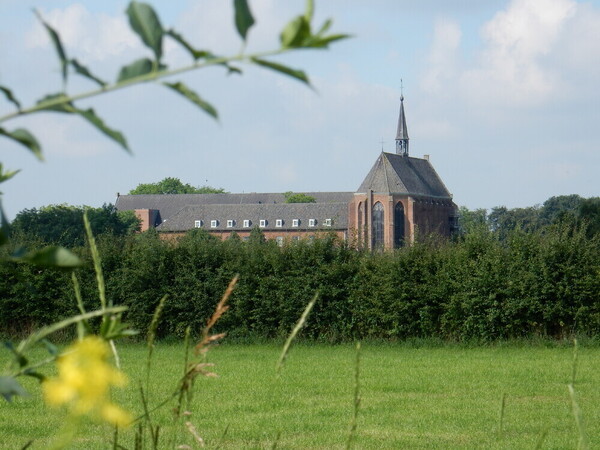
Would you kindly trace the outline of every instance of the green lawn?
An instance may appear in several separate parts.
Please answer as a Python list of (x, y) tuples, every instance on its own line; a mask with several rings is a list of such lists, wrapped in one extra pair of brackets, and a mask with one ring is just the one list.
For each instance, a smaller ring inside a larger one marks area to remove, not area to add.
[[(546, 432), (541, 448), (577, 448), (579, 436), (573, 415), (567, 385), (571, 380), (573, 352), (568, 348), (526, 346), (410, 348), (394, 344), (363, 345), (360, 377), (362, 402), (359, 412), (355, 448), (472, 448), (533, 449)], [(271, 448), (276, 443), (278, 448), (345, 448), (353, 410), (355, 348), (351, 345), (298, 345), (293, 347), (280, 377), (274, 371), (281, 347), (273, 345), (223, 345), (208, 353), (219, 378), (198, 378), (188, 419), (211, 448)], [(29, 381), (26, 386), (33, 395), (29, 398), (0, 403), (0, 448), (19, 448), (33, 438), (32, 448), (48, 448), (49, 437), (57, 432), (64, 421), (63, 414), (43, 406), (35, 383)], [(600, 447), (600, 348), (580, 348), (575, 388), (591, 448)], [(182, 348), (176, 345), (158, 344), (155, 351), (151, 384), (152, 404), (172, 392), (182, 368)], [(115, 400), (136, 413), (141, 411), (138, 380), (144, 380), (145, 348), (139, 344), (120, 347), (124, 370), (131, 380), (126, 391), (115, 394)], [(161, 448), (175, 448), (182, 443), (196, 448), (191, 434), (181, 425), (172, 425), (171, 405), (153, 416), (163, 425)], [(110, 448), (111, 430), (105, 426), (85, 423), (73, 448)], [(504, 393), (506, 397), (502, 434), (498, 433), (501, 401)], [(128, 430), (119, 442), (133, 449), (133, 430)]]

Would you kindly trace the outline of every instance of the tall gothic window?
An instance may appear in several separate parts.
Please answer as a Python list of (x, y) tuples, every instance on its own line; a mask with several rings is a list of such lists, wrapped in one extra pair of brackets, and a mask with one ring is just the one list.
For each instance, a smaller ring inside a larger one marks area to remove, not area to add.
[(358, 208), (358, 212), (357, 235), (357, 239), (359, 248), (363, 248), (362, 247), (364, 243), (364, 232), (365, 230), (363, 229), (364, 223), (363, 217), (364, 215), (364, 207), (362, 202), (359, 202)]
[(383, 205), (379, 202), (374, 204), (372, 211), (372, 249), (382, 249), (384, 245), (384, 209)]
[(395, 206), (394, 211), (394, 248), (398, 248), (404, 245), (405, 229), (405, 221), (404, 208), (402, 203), (398, 202)]

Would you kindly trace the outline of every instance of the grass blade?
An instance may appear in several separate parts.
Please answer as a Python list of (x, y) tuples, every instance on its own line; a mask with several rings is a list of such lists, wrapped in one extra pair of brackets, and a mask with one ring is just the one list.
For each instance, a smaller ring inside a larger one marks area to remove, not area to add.
[(294, 339), (300, 330), (304, 325), (309, 314), (312, 309), (318, 298), (318, 292), (309, 303), (308, 303), (299, 320), (285, 342), (282, 352), (278, 361), (277, 360), (276, 369), (278, 373), (282, 369), (288, 354), (289, 350)]
[(361, 346), (360, 342), (357, 342), (356, 347), (355, 373), (354, 382), (354, 393), (353, 410), (353, 414), (350, 425), (350, 429), (348, 437), (346, 444), (346, 449), (350, 449), (355, 438), (357, 426), (357, 420), (361, 402), (360, 389), (360, 368)]
[(569, 383), (568, 388), (571, 400), (572, 410), (578, 431), (579, 437), (577, 449), (580, 450), (589, 450), (589, 441), (586, 434), (583, 420), (583, 416), (580, 408), (577, 401), (574, 386)]

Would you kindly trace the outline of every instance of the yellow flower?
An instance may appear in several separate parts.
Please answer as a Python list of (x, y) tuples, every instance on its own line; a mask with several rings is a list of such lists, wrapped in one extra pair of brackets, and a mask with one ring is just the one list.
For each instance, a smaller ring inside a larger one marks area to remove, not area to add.
[(100, 338), (93, 336), (89, 336), (71, 346), (57, 361), (58, 377), (44, 382), (43, 390), (46, 403), (52, 406), (58, 406), (66, 404), (75, 415), (89, 415), (93, 417), (99, 417), (108, 422), (122, 427), (128, 424), (131, 420), (130, 416), (123, 410), (109, 401), (110, 386), (123, 386), (127, 380), (123, 374), (108, 363), (109, 349), (107, 344)]

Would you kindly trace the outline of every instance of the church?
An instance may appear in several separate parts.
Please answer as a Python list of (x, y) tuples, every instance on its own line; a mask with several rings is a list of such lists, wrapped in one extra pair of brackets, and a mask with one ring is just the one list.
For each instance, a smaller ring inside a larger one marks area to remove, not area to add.
[(223, 239), (235, 233), (242, 239), (247, 239), (254, 227), (258, 227), (268, 239), (274, 239), (282, 246), (284, 242), (302, 239), (313, 239), (324, 233), (331, 233), (359, 248), (375, 250), (397, 248), (413, 242), (417, 236), (424, 236), (434, 233), (448, 237), (456, 230), (457, 208), (449, 192), (429, 161), (429, 157), (416, 158), (409, 155), (409, 139), (404, 108), (404, 97), (401, 96), (396, 139), (396, 153), (381, 153), (356, 192), (305, 192), (315, 200), (310, 203), (286, 203), (286, 195), (277, 193), (124, 195), (117, 196), (115, 207), (118, 211), (133, 210), (141, 221), (141, 232), (153, 227), (165, 238), (181, 236), (191, 229), (200, 228)]

